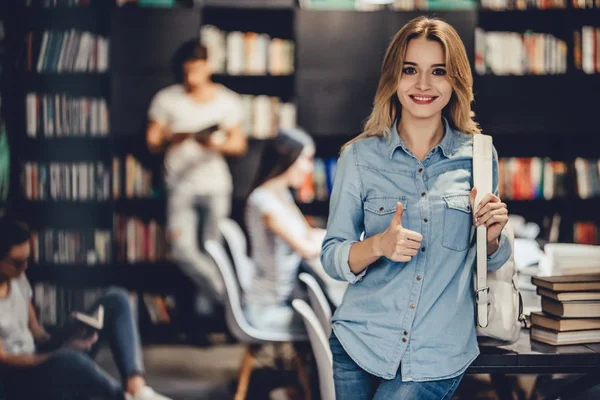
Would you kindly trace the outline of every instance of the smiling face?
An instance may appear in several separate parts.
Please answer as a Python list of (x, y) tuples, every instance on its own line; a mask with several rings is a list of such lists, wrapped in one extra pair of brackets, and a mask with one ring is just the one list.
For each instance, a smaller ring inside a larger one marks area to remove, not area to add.
[(439, 42), (420, 37), (408, 42), (401, 75), (397, 89), (397, 95), (402, 107), (402, 118), (408, 116), (420, 119), (441, 118), (441, 112), (451, 99), (453, 90), (446, 70), (444, 49)]

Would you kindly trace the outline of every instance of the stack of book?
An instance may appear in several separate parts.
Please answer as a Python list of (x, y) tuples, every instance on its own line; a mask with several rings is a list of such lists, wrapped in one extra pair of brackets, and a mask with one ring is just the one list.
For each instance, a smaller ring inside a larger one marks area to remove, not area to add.
[(554, 345), (593, 343), (600, 342), (600, 274), (587, 274), (583, 275), (571, 275), (540, 277), (533, 277), (532, 282), (537, 288), (537, 292), (541, 297), (542, 312), (532, 312), (531, 317), (531, 339)]

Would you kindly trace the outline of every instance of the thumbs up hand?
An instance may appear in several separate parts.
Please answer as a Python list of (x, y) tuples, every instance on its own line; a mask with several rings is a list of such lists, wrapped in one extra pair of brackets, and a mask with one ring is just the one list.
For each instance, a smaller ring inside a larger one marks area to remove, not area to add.
[(395, 213), (387, 229), (382, 233), (378, 235), (375, 243), (376, 249), (376, 253), (389, 259), (396, 262), (409, 262), (413, 256), (417, 255), (423, 237), (420, 233), (409, 230), (402, 227), (402, 217), (404, 210), (402, 204), (398, 201)]

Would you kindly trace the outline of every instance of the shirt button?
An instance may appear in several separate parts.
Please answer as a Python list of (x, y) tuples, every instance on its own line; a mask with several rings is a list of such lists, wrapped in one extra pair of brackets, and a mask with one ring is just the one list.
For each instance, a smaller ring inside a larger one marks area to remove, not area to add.
[(381, 212), (385, 211), (384, 210), (384, 207), (380, 207), (379, 210)]
[(402, 338), (402, 342), (406, 343), (407, 342), (407, 338)]
[(415, 309), (416, 307), (416, 305), (415, 304), (411, 304), (410, 307), (411, 309)]
[(419, 168), (418, 172), (420, 173), (423, 172), (423, 168)]
[(419, 274), (416, 278), (417, 281), (421, 281), (422, 279), (422, 278)]
[(422, 191), (421, 196), (425, 197), (423, 196), (426, 196), (426, 192), (423, 192)]
[(428, 222), (428, 218), (424, 218), (424, 222), (427, 223)]
[(407, 331), (403, 331), (403, 335), (406, 335), (404, 336), (408, 335), (408, 332)]
[(426, 247), (422, 247), (421, 250), (423, 252), (425, 252), (426, 249), (424, 248)]

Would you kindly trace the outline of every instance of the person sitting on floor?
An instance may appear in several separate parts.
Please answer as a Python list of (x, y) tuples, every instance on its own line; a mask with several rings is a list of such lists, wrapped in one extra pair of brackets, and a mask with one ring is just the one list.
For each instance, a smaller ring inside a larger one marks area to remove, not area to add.
[[(9, 217), (0, 217), (0, 366), (8, 399), (43, 399), (88, 398), (112, 400), (170, 400), (158, 394), (146, 384), (138, 330), (126, 291), (118, 288), (110, 288), (90, 310), (96, 310), (100, 304), (104, 309), (104, 326), (100, 333), (81, 339), (71, 338), (58, 349), (47, 353), (36, 351), (51, 339), (51, 335), (39, 324), (32, 302), (32, 289), (25, 275), (31, 251), (29, 230), (26, 225)], [(99, 345), (106, 338), (123, 380), (123, 385), (103, 371), (93, 360)]]
[(304, 332), (304, 325), (291, 306), (298, 280), (298, 274), (303, 261), (318, 257), (324, 234), (323, 230), (311, 227), (295, 202), (290, 190), (300, 188), (308, 174), (312, 173), (315, 148), (312, 138), (302, 131), (296, 129), (282, 131), (265, 149), (257, 179), (257, 185), (248, 198), (246, 208), (246, 223), (251, 249), (251, 256), (256, 268), (253, 279), (245, 298), (245, 312), (250, 323), (255, 327), (269, 331), (284, 332)]

